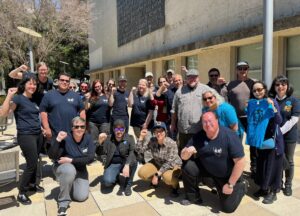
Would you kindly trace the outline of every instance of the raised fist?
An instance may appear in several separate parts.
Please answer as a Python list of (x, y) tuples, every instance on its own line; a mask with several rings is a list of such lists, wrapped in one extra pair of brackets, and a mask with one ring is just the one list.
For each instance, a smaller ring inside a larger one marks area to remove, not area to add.
[(59, 142), (60, 142), (66, 138), (67, 137), (67, 133), (64, 131), (60, 131), (57, 136), (56, 140)]

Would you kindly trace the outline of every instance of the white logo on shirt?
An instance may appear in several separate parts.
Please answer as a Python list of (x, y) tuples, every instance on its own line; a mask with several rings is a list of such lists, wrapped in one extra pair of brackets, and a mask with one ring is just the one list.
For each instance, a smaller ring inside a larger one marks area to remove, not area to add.
[(74, 102), (74, 98), (67, 98), (67, 101), (71, 103)]
[(219, 148), (213, 147), (213, 151), (217, 157), (220, 157), (222, 153), (222, 148)]

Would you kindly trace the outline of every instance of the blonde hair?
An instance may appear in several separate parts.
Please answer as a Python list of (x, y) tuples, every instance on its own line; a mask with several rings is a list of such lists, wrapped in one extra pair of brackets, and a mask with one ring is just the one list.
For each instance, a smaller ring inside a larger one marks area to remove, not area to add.
[(48, 68), (47, 64), (44, 62), (39, 62), (36, 66), (36, 70), (38, 71), (41, 66), (46, 66)]

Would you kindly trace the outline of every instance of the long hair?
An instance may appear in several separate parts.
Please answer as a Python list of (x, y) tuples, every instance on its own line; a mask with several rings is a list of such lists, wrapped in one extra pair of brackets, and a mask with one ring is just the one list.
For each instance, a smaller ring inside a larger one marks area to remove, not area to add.
[(280, 75), (276, 77), (273, 81), (271, 87), (269, 91), (269, 96), (273, 98), (275, 98), (275, 97), (277, 93), (275, 89), (276, 83), (286, 84), (287, 86), (286, 96), (288, 97), (292, 95), (294, 90), (293, 91), (293, 87), (291, 86), (287, 77), (283, 75)]
[(48, 68), (47, 64), (44, 62), (39, 62), (36, 66), (37, 72), (41, 66), (46, 66)]
[(99, 96), (95, 89), (95, 85), (98, 83), (100, 83), (102, 87), (101, 93), (105, 94), (104, 93), (104, 83), (98, 79), (94, 80), (92, 84), (91, 95), (91, 100), (96, 101), (99, 97)]
[[(37, 85), (37, 79), (35, 75), (33, 73), (32, 75), (28, 75), (23, 77), (23, 79), (19, 82), (18, 87), (17, 94), (23, 94), (25, 90), (25, 86), (27, 82), (32, 81)], [(36, 90), (37, 92), (37, 89)]]
[(260, 81), (255, 81), (252, 86), (251, 89), (250, 95), (250, 99), (258, 99), (254, 96), (253, 92), (253, 89), (254, 85), (259, 83), (260, 84), (262, 85), (265, 91), (264, 99), (265, 98), (269, 97), (268, 96), (268, 91), (267, 86), (264, 82)]

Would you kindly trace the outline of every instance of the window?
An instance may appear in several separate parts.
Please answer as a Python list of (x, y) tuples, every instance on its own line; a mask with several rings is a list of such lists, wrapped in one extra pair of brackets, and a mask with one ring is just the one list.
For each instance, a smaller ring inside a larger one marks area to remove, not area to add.
[(197, 69), (198, 71), (198, 56), (196, 55), (192, 55), (194, 56), (190, 56), (186, 57), (186, 65), (187, 69)]
[(114, 78), (114, 72), (113, 71), (109, 71), (109, 78)]
[(287, 38), (287, 46), (286, 65), (286, 74), (289, 79), (289, 81), (294, 88), (294, 96), (300, 98), (300, 85), (299, 87), (300, 79), (300, 61), (299, 57), (300, 47), (300, 36), (296, 36), (292, 37)]
[(171, 60), (167, 60), (165, 63), (165, 71), (168, 71), (166, 70), (171, 69), (175, 71), (175, 60), (173, 59)]
[(96, 75), (96, 79), (99, 79), (100, 75), (98, 72)]
[(260, 80), (262, 80), (262, 60), (263, 48), (263, 44), (261, 43), (255, 43), (257, 44), (252, 44), (239, 47), (238, 48), (237, 52), (238, 56), (237, 57), (238, 62), (241, 61), (246, 61), (248, 62), (250, 67), (248, 76), (255, 79)]

